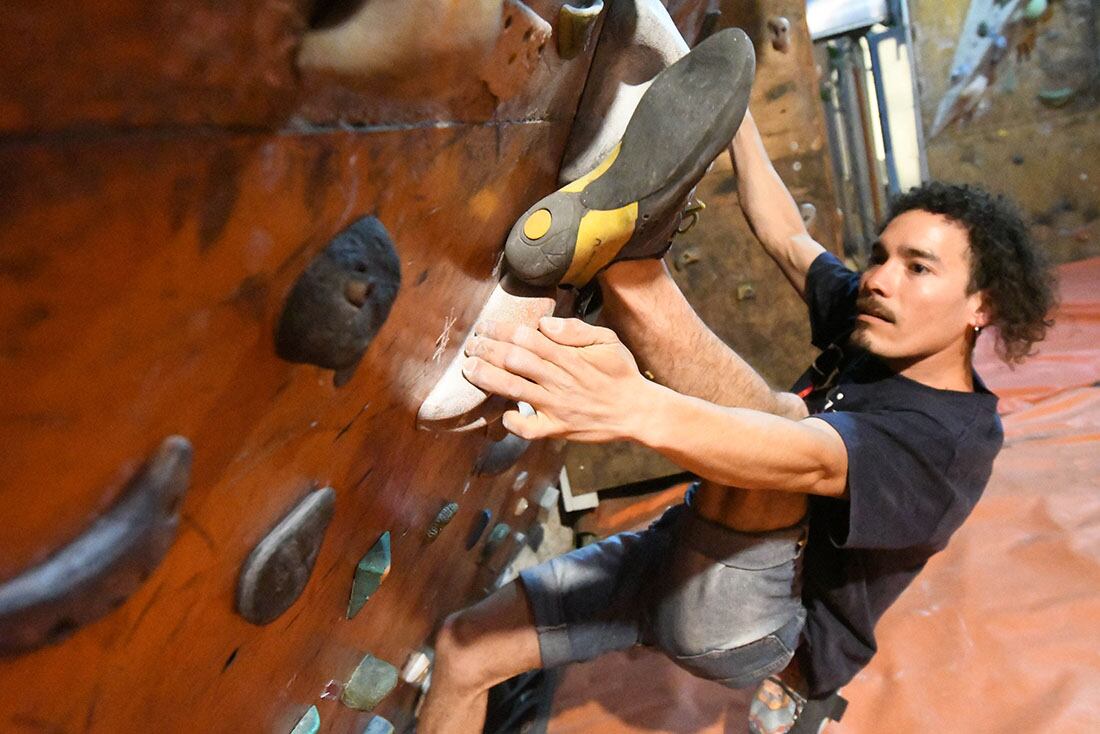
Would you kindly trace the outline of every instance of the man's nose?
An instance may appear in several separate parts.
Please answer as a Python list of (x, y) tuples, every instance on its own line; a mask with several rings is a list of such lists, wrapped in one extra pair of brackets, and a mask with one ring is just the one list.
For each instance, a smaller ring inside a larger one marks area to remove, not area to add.
[(895, 288), (897, 276), (896, 269), (889, 260), (887, 262), (869, 268), (865, 273), (863, 287), (867, 290), (882, 296), (889, 296)]

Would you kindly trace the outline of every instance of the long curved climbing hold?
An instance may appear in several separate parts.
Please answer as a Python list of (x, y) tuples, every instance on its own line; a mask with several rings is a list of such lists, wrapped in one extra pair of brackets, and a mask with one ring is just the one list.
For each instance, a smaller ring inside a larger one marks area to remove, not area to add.
[(243, 565), (238, 580), (236, 607), (241, 616), (253, 624), (262, 625), (270, 623), (286, 611), (301, 594), (309, 580), (326, 530), (334, 512), (335, 492), (330, 486), (312, 492), (302, 500), (257, 544)]
[[(423, 428), (461, 431), (484, 427), (488, 422), (487, 394), (467, 381), (462, 372), (465, 337), (458, 345), (457, 352), (438, 382), (432, 389), (419, 408), (417, 422)], [(554, 289), (530, 287), (507, 274), (493, 290), (474, 323), (486, 320), (520, 324), (536, 327), (540, 318), (551, 314), (555, 306)]]
[(400, 263), (394, 244), (385, 228), (377, 218), (368, 216), (358, 220), (337, 235), (309, 264), (294, 284), (286, 300), (277, 329), (275, 343), (277, 355), (290, 362), (312, 364), (336, 371), (334, 382), (339, 386), (347, 382), (373, 339), (387, 318), (400, 287)]
[(189, 485), (192, 451), (190, 443), (182, 436), (169, 436), (131, 481), (114, 505), (77, 538), (39, 564), (0, 584), (0, 654), (15, 654), (60, 641), (80, 627), (102, 617), (123, 603), (153, 573), (174, 541), (179, 522), (178, 506)]
[(656, 75), (689, 52), (688, 46), (660, 0), (615, 0), (607, 9), (585, 88), (574, 119), (559, 175), (559, 184), (574, 181), (595, 168), (619, 142), (640, 99)]
[(736, 132), (747, 108), (755, 67), (753, 46), (744, 31), (730, 28), (715, 33), (655, 77), (634, 110), (620, 143), (591, 171), (534, 204), (516, 223), (506, 243), (505, 257), (510, 270), (523, 281), (538, 286), (561, 284), (581, 287), (613, 261), (657, 256), (665, 250), (685, 201), (716, 156), (726, 148)]

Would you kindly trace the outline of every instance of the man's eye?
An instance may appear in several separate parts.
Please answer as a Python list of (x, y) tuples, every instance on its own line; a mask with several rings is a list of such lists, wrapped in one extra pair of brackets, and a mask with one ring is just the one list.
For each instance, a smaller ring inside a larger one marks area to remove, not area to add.
[(910, 271), (919, 274), (923, 274), (931, 271), (924, 265), (920, 263), (914, 263), (910, 264)]

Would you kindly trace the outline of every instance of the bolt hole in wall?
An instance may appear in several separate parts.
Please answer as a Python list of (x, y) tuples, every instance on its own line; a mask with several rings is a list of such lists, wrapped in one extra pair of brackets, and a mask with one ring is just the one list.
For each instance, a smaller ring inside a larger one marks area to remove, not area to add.
[(928, 178), (922, 128), (918, 117), (917, 80), (908, 7), (906, 0), (808, 0), (807, 20), (814, 45), (815, 60), (822, 73), (820, 81), (838, 205), (843, 215), (843, 238), (845, 253), (857, 266), (865, 265), (878, 223), (884, 218), (890, 198)]

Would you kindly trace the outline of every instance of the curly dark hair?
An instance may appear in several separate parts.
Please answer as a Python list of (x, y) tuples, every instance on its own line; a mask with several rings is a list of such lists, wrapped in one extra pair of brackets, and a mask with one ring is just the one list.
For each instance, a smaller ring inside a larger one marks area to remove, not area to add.
[(992, 194), (976, 186), (951, 184), (933, 181), (911, 189), (892, 200), (887, 223), (905, 211), (920, 210), (942, 215), (965, 226), (968, 232), (971, 255), (971, 273), (968, 293), (985, 290), (991, 312), (991, 324), (997, 331), (996, 353), (1009, 365), (1019, 363), (1033, 353), (1033, 345), (1042, 340), (1053, 323), (1050, 313), (1056, 302), (1056, 287), (1052, 269), (1044, 256), (1034, 245), (1015, 204), (1004, 196)]

